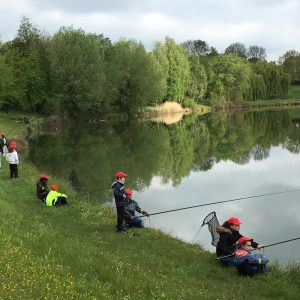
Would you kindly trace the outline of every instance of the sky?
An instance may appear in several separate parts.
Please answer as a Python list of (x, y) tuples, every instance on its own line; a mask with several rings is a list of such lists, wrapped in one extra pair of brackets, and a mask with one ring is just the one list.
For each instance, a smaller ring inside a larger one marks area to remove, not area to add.
[(80, 28), (87, 32), (103, 34), (114, 42), (121, 38), (134, 39), (143, 43), (148, 50), (152, 49), (154, 42), (163, 41), (166, 36), (170, 36), (178, 43), (198, 39), (206, 41), (210, 46), (216, 47), (219, 52), (223, 52), (231, 43), (238, 42), (243, 43), (247, 47), (254, 45), (262, 46), (267, 50), (268, 60), (276, 60), (288, 50), (293, 49), (300, 51), (300, 0), (68, 0), (0, 0), (0, 40), (5, 41), (13, 39), (16, 35), (22, 16), (28, 17), (33, 24), (52, 35), (62, 26), (72, 26), (76, 29)]

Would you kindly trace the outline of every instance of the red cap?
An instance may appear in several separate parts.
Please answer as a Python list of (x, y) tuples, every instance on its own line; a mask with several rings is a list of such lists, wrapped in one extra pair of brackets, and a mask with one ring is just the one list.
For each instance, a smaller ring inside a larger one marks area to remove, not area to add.
[(239, 238), (237, 242), (238, 246), (241, 246), (242, 243), (246, 241), (252, 241), (253, 239), (249, 237), (243, 237)]
[(126, 190), (125, 188), (125, 193), (126, 195), (131, 196), (133, 193), (131, 189), (127, 188)]
[(120, 178), (128, 176), (126, 173), (122, 172), (117, 172), (115, 175), (116, 180), (118, 178)]
[(12, 147), (16, 147), (17, 143), (15, 141), (11, 141), (13, 142), (10, 142), (9, 146)]
[(58, 186), (56, 184), (52, 184), (51, 186), (51, 190), (57, 191), (58, 190)]
[(40, 177), (40, 179), (49, 179), (49, 176), (45, 174), (41, 174)]
[(0, 134), (3, 138), (5, 135), (4, 133), (3, 133)]
[(232, 217), (230, 218), (226, 221), (230, 224), (236, 225), (240, 225), (241, 223), (239, 219), (235, 217)]

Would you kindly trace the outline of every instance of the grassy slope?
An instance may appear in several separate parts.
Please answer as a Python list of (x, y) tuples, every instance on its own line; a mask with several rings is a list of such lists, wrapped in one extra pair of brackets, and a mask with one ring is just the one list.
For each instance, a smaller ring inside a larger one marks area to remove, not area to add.
[[(268, 275), (260, 275), (253, 279), (239, 277), (234, 268), (221, 268), (216, 262), (213, 254), (203, 251), (198, 245), (191, 245), (170, 237), (158, 231), (147, 229), (140, 231), (140, 236), (134, 237), (130, 234), (122, 235), (114, 232), (115, 216), (109, 208), (81, 200), (70, 199), (69, 207), (49, 208), (41, 205), (35, 197), (35, 182), (39, 174), (35, 167), (23, 161), (20, 167), (20, 178), (17, 182), (8, 180), (8, 168), (6, 164), (0, 171), (0, 252), (0, 299), (155, 299), (241, 299), (249, 296), (255, 299), (298, 299), (300, 291), (300, 269), (285, 271), (277, 270)], [(64, 192), (71, 192), (62, 182), (58, 182)], [(0, 129), (5, 121), (0, 117)]]

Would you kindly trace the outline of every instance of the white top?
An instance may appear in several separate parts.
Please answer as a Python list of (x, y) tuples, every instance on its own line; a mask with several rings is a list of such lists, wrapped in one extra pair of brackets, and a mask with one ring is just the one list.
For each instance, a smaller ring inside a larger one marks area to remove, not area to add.
[(10, 164), (19, 164), (19, 160), (18, 155), (16, 150), (12, 151), (14, 152), (8, 152), (6, 155), (6, 159), (9, 163)]

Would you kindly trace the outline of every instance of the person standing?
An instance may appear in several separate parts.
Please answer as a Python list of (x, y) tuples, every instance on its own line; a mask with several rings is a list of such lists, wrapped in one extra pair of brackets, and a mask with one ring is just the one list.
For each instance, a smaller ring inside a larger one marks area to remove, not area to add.
[(46, 203), (46, 198), (50, 190), (49, 191), (48, 182), (49, 176), (45, 174), (41, 174), (38, 181), (37, 182), (36, 186), (37, 196), (42, 202), (42, 203)]
[(19, 159), (18, 154), (15, 148), (15, 145), (11, 145), (8, 150), (8, 152), (6, 155), (6, 160), (8, 161), (10, 169), (10, 178), (14, 180), (18, 178), (18, 169)]
[(124, 215), (124, 208), (128, 202), (125, 193), (124, 185), (126, 180), (127, 174), (123, 172), (117, 172), (115, 175), (115, 179), (112, 184), (113, 194), (114, 194), (115, 202), (117, 213), (117, 222), (116, 229), (118, 233), (125, 232), (126, 232), (125, 222)]
[(7, 141), (5, 137), (5, 134), (3, 133), (0, 134), (1, 135), (0, 142), (0, 169), (2, 166), (2, 154), (5, 158), (7, 153), (8, 152), (7, 147)]

